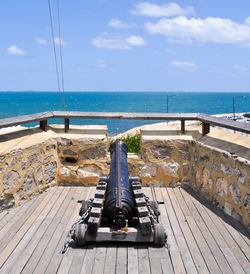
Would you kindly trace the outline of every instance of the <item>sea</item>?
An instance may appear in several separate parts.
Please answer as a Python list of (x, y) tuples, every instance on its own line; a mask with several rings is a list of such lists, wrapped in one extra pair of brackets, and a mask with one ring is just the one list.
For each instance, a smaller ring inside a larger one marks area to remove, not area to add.
[[(233, 113), (233, 100), (235, 103), (235, 113), (250, 112), (250, 92), (72, 92), (64, 92), (65, 111), (100, 112), (135, 112), (151, 113), (155, 112), (160, 113), (193, 113), (216, 114)], [(42, 112), (49, 111), (61, 110), (60, 95), (58, 92), (6, 92), (2, 91), (0, 94), (0, 119), (5, 118)], [(87, 119), (71, 119), (70, 124), (93, 125), (91, 124), (107, 125), (109, 134), (115, 134), (146, 124), (160, 122), (160, 121), (135, 120)], [(49, 120), (49, 124), (59, 124), (65, 122), (61, 119)], [(23, 125), (29, 127), (39, 124), (37, 123)], [(61, 92), (61, 98), (63, 102), (63, 95)]]

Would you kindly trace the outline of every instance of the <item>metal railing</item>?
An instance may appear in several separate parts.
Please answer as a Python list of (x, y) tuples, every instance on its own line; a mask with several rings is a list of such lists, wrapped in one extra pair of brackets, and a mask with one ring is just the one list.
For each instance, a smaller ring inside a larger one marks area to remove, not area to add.
[(50, 119), (58, 119), (56, 118), (64, 119), (65, 128), (65, 132), (69, 132), (70, 119), (121, 119), (144, 120), (177, 120), (181, 121), (181, 133), (185, 135), (185, 121), (195, 120), (196, 121), (200, 121), (202, 124), (202, 134), (204, 135), (208, 134), (210, 130), (210, 126), (216, 126), (250, 134), (250, 124), (229, 120), (208, 115), (199, 113), (144, 113), (104, 112), (86, 112), (64, 111), (48, 111), (50, 112), (45, 112), (22, 116), (10, 117), (11, 118), (0, 119), (0, 128), (10, 127), (13, 126), (36, 122), (40, 122), (40, 128), (45, 131), (47, 131), (47, 121)]

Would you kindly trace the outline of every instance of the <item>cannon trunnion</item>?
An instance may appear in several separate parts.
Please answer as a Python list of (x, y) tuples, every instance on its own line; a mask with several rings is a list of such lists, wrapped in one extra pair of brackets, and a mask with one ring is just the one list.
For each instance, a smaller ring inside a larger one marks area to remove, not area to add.
[(79, 201), (83, 204), (79, 213), (81, 217), (80, 221), (74, 224), (72, 236), (76, 245), (80, 246), (84, 245), (88, 242), (116, 241), (135, 242), (144, 242), (153, 243), (157, 245), (164, 245), (167, 237), (166, 233), (162, 225), (158, 221), (159, 211), (157, 201), (150, 201), (143, 193), (141, 183), (137, 176), (129, 176), (127, 166), (127, 147), (125, 143), (118, 140), (110, 145), (111, 164), (110, 173), (108, 176), (101, 176), (97, 185), (94, 198), (88, 201)]

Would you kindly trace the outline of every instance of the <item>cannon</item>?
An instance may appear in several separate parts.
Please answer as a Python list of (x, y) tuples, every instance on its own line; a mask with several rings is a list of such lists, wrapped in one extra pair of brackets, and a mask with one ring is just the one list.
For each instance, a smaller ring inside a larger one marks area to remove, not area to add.
[(150, 201), (143, 193), (142, 186), (138, 176), (129, 176), (127, 165), (127, 145), (118, 139), (110, 145), (111, 166), (109, 176), (101, 176), (98, 183), (95, 191), (94, 198), (88, 201), (79, 201), (82, 205), (79, 214), (81, 217), (72, 227), (70, 236), (73, 240), (75, 245), (82, 246), (89, 242), (119, 241), (128, 242), (139, 242), (150, 243), (161, 246), (165, 244), (167, 236), (163, 226), (159, 222), (158, 217), (160, 214), (157, 201), (155, 200)]

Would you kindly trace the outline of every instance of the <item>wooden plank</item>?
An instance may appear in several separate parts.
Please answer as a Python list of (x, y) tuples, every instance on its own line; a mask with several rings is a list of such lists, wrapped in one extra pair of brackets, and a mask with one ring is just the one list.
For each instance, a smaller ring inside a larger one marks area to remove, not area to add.
[[(27, 246), (25, 248), (21, 254), (18, 254), (17, 258), (16, 258), (10, 273), (20, 273), (28, 261), (30, 257), (34, 251), (37, 245), (44, 234), (48, 227), (51, 223), (55, 215), (59, 209), (65, 197), (68, 192), (64, 189), (61, 188), (56, 192), (52, 198), (57, 198), (57, 200), (50, 212), (46, 217), (44, 221), (39, 227), (35, 233), (29, 241)], [(30, 231), (26, 232), (30, 234)]]
[(94, 274), (98, 274), (103, 273), (104, 268), (105, 264), (105, 260), (106, 256), (107, 248), (106, 246), (103, 246), (99, 244), (98, 246), (97, 244), (95, 255), (93, 267), (92, 273)]
[(227, 265), (227, 263), (224, 257), (206, 226), (203, 221), (201, 217), (193, 206), (189, 198), (190, 196), (186, 193), (185, 197), (185, 201), (192, 215), (193, 216), (186, 216), (187, 221), (190, 228), (195, 238), (203, 257), (204, 257), (206, 263), (209, 270), (209, 271), (214, 272), (220, 272), (220, 263), (217, 259), (217, 258), (214, 253), (213, 255), (213, 250), (218, 252), (218, 257), (220, 257), (222, 264), (225, 260), (225, 265)]
[(111, 243), (110, 243), (107, 249), (105, 264), (104, 269), (104, 274), (115, 274), (116, 272), (116, 264), (117, 248), (117, 244)]
[(52, 191), (50, 191), (46, 196), (45, 198), (38, 207), (34, 211), (21, 228), (15, 235), (5, 248), (3, 250), (0, 255), (0, 267), (2, 267), (2, 266), (9, 256), (13, 251), (26, 232), (32, 224), (37, 218), (44, 208), (51, 198), (54, 192)]
[[(161, 188), (162, 200), (164, 201), (164, 205), (160, 203), (159, 207), (161, 214), (161, 222), (166, 230), (167, 234), (167, 241), (170, 246), (170, 250), (169, 253), (172, 265), (175, 273), (186, 273), (185, 269), (181, 255), (181, 253), (176, 241), (172, 226), (171, 226), (169, 214), (169, 210), (167, 209), (170, 209), (170, 214), (171, 216), (172, 212), (171, 208), (172, 206), (170, 201), (168, 197), (165, 192), (167, 190), (163, 188)], [(161, 193), (157, 194), (157, 199), (161, 199), (159, 196), (160, 194)]]
[(66, 208), (65, 209), (62, 213), (62, 215), (60, 221), (57, 226), (53, 234), (51, 239), (43, 252), (42, 256), (39, 261), (34, 270), (33, 273), (43, 273), (45, 272), (52, 257), (56, 251), (56, 247), (58, 243), (65, 228), (65, 224), (67, 224), (68, 220), (70, 217), (72, 213), (72, 207), (75, 206), (75, 202), (76, 203), (75, 199), (72, 199), (77, 189), (75, 188), (70, 188), (69, 193), (66, 198), (64, 204)]
[[(184, 214), (186, 208), (185, 201), (177, 194), (180, 194), (180, 190), (181, 189), (177, 188), (170, 191), (172, 192), (171, 199), (172, 203), (181, 228), (184, 236), (186, 240), (188, 246), (193, 259), (198, 272), (201, 273), (209, 273), (208, 269), (197, 244), (191, 230), (190, 229), (187, 222), (186, 218)], [(189, 216), (190, 214), (186, 215)], [(195, 233), (194, 230), (193, 233)]]
[[(11, 269), (14, 267), (15, 269), (16, 265), (16, 261), (21, 258), (23, 254), (27, 254), (27, 248), (26, 250), (27, 245), (34, 241), (34, 235), (38, 229), (42, 226), (43, 221), (46, 219), (53, 207), (60, 194), (60, 192), (58, 191), (54, 193), (54, 194), (48, 202), (47, 204), (36, 220), (27, 231), (23, 237), (17, 245), (10, 256), (9, 255), (8, 259), (1, 269), (3, 272), (10, 273), (10, 268), (12, 273), (18, 273), (18, 271)], [(24, 262), (24, 264), (22, 266), (26, 264)]]
[(224, 119), (226, 118), (210, 116), (205, 114), (198, 114), (197, 117), (197, 119), (203, 123), (206, 123), (211, 125), (218, 126), (230, 129), (239, 131), (241, 132), (250, 133), (250, 125), (245, 123)]
[(138, 263), (139, 273), (142, 274), (150, 274), (149, 254), (148, 249), (146, 245), (139, 245), (138, 250)]
[(1, 223), (0, 238), (0, 252), (2, 251), (4, 247), (8, 244), (9, 240), (15, 235), (20, 228), (26, 221), (30, 215), (39, 205), (41, 201), (47, 194), (40, 195), (34, 199), (30, 200), (32, 201), (25, 202), (22, 206), (10, 211), (8, 215), (5, 217)]
[(95, 245), (91, 244), (89, 245), (88, 245), (86, 250), (86, 254), (84, 258), (83, 264), (82, 265), (81, 274), (87, 274), (92, 273), (94, 262), (95, 254), (96, 250)]
[(116, 273), (123, 274), (123, 273), (126, 274), (127, 272), (128, 263), (127, 259), (127, 255), (128, 249), (126, 245), (122, 243), (118, 245), (120, 246), (119, 247), (117, 251), (116, 264)]
[[(59, 210), (53, 219), (51, 223), (47, 229), (37, 245), (36, 248), (29, 259), (29, 260), (23, 269), (24, 274), (25, 273), (29, 273), (34, 272), (34, 271), (36, 267), (39, 262), (40, 259), (43, 263), (45, 259), (46, 263), (43, 265), (47, 265), (49, 261), (48, 257), (46, 257), (46, 261), (44, 255), (47, 256), (47, 255), (51, 250), (53, 253), (52, 248), (50, 251), (49, 249), (54, 243), (54, 234), (58, 230), (56, 230), (62, 221), (64, 213), (69, 205), (72, 196), (72, 192), (75, 190), (65, 188), (67, 192), (66, 198), (65, 198), (63, 203)], [(44, 270), (44, 266), (40, 268)]]
[[(47, 195), (47, 191), (46, 191), (42, 193), (37, 197), (33, 199), (26, 201), (22, 202), (18, 207), (5, 210), (6, 212), (5, 216), (3, 218), (0, 223), (0, 239), (1, 239), (3, 234), (2, 234), (1, 230), (4, 229), (6, 229), (6, 226), (16, 222), (16, 224), (19, 220), (18, 218), (23, 214), (23, 212), (27, 213), (27, 211), (26, 210), (31, 208), (32, 209), (34, 210), (34, 206), (35, 207), (40, 203), (40, 199), (42, 199)], [(22, 220), (24, 218), (22, 217), (20, 220)], [(9, 231), (9, 227), (7, 230)], [(25, 209), (22, 208), (24, 207)]]
[[(83, 261), (83, 259), (86, 253), (86, 248), (82, 248), (80, 252), (78, 251), (80, 250), (76, 249), (70, 248), (64, 255), (63, 253), (63, 258), (61, 261), (57, 271), (55, 272), (49, 272), (52, 273), (57, 273), (59, 274), (70, 273), (71, 269), (77, 272), (74, 273), (80, 273)], [(72, 263), (74, 259), (74, 264), (77, 263), (76, 268), (78, 268), (79, 269), (75, 269), (72, 267)], [(49, 271), (47, 268), (47, 272)]]
[[(151, 246), (147, 249), (149, 249), (149, 253), (150, 269), (150, 273), (155, 274), (162, 273), (162, 270), (161, 259), (166, 259), (166, 248), (164, 247), (159, 247)], [(171, 268), (170, 271), (171, 273)]]
[(209, 208), (204, 207), (210, 217), (213, 221), (217, 228), (220, 232), (226, 242), (228, 246), (243, 269), (246, 270), (250, 269), (250, 264), (248, 259), (242, 251), (235, 240), (233, 238), (226, 228), (221, 220), (215, 213), (208, 209)]
[(53, 113), (50, 111), (46, 112), (38, 113), (28, 115), (12, 117), (8, 118), (0, 119), (0, 128), (8, 127), (13, 126), (20, 125), (33, 122), (46, 120), (50, 119), (54, 117)]
[[(231, 221), (230, 222), (226, 222), (229, 221), (224, 219), (226, 218), (224, 212), (220, 212), (218, 209), (218, 216), (220, 216), (222, 221), (226, 228), (237, 243), (242, 251), (243, 251), (246, 257), (250, 259), (250, 237), (249, 232), (244, 229), (243, 225), (235, 220), (232, 220), (232, 218), (227, 218)], [(247, 236), (243, 235), (246, 234)]]
[(139, 273), (138, 262), (138, 249), (134, 246), (135, 247), (129, 246), (128, 249), (128, 273), (131, 274), (135, 274)]
[[(77, 187), (77, 191), (75, 196), (76, 198), (74, 199), (75, 203), (72, 207), (71, 217), (70, 217), (66, 226), (58, 243), (55, 251), (53, 255), (50, 260), (50, 261), (46, 270), (46, 273), (54, 273), (58, 271), (59, 267), (63, 273), (64, 270), (63, 265), (65, 265), (64, 261), (68, 262), (70, 256), (80, 256), (83, 262), (83, 258), (85, 255), (85, 251), (81, 249), (79, 251), (77, 255), (77, 253), (78, 249), (76, 249), (70, 248), (69, 253), (70, 254), (61, 254), (62, 249), (68, 233), (72, 225), (79, 217), (79, 212), (80, 204), (75, 202), (77, 202), (77, 200), (85, 200), (89, 199), (90, 188), (81, 187)], [(68, 255), (67, 257), (64, 255)], [(61, 267), (62, 264), (62, 269)]]
[(166, 258), (161, 258), (160, 260), (162, 273), (165, 274), (171, 274), (175, 272), (173, 272), (173, 268), (171, 262), (171, 261)]
[[(230, 255), (230, 251), (227, 251), (228, 247), (218, 231), (215, 227), (211, 220), (207, 215), (202, 208), (201, 204), (195, 199), (190, 196), (185, 190), (181, 190), (181, 193), (184, 198), (185, 203), (192, 213), (194, 217), (196, 222), (200, 228), (201, 231), (210, 246), (210, 248), (214, 254), (214, 256), (221, 270), (225, 273), (229, 273), (233, 271), (237, 273), (237, 272), (242, 270), (238, 263), (233, 256)], [(202, 255), (205, 257), (207, 254)]]
[[(83, 265), (83, 260), (85, 256), (86, 252), (86, 247), (82, 248), (77, 249), (79, 250), (73, 249), (75, 250), (71, 250), (71, 255), (75, 253), (77, 253), (76, 254), (72, 256), (71, 265), (69, 260), (69, 263), (68, 261), (69, 269), (67, 267), (67, 271), (66, 269), (62, 269), (63, 271), (62, 273), (76, 274), (81, 273), (82, 263)], [(48, 272), (46, 273), (54, 273), (52, 272), (46, 271)]]
[(88, 112), (66, 111), (53, 111), (54, 118), (69, 118), (67, 119), (73, 118), (73, 119), (77, 118), (88, 119), (133, 119), (138, 120), (142, 119), (149, 120), (184, 120), (197, 120), (197, 114), (195, 113), (137, 113), (115, 112)]
[(209, 124), (243, 132), (250, 133), (250, 125), (243, 123), (239, 122), (211, 116), (203, 114), (191, 113), (127, 113), (119, 112), (121, 113), (113, 112), (80, 112), (58, 111), (51, 112), (46, 112), (33, 114), (29, 115), (0, 119), (0, 128), (13, 126), (28, 123), (56, 118), (71, 119), (69, 118), (96, 119), (119, 119), (152, 120), (182, 120), (182, 127), (181, 129), (183, 133), (183, 121), (188, 120), (198, 120), (205, 124), (209, 125)]
[[(167, 209), (170, 221), (175, 238), (175, 239), (180, 250), (182, 259), (186, 270), (189, 273), (197, 273), (193, 260), (185, 240), (185, 238), (184, 238), (180, 227), (176, 216), (172, 205), (170, 201), (169, 192), (168, 194), (168, 189), (162, 189), (163, 198), (165, 203), (169, 203)], [(166, 200), (168, 199), (169, 201)]]

